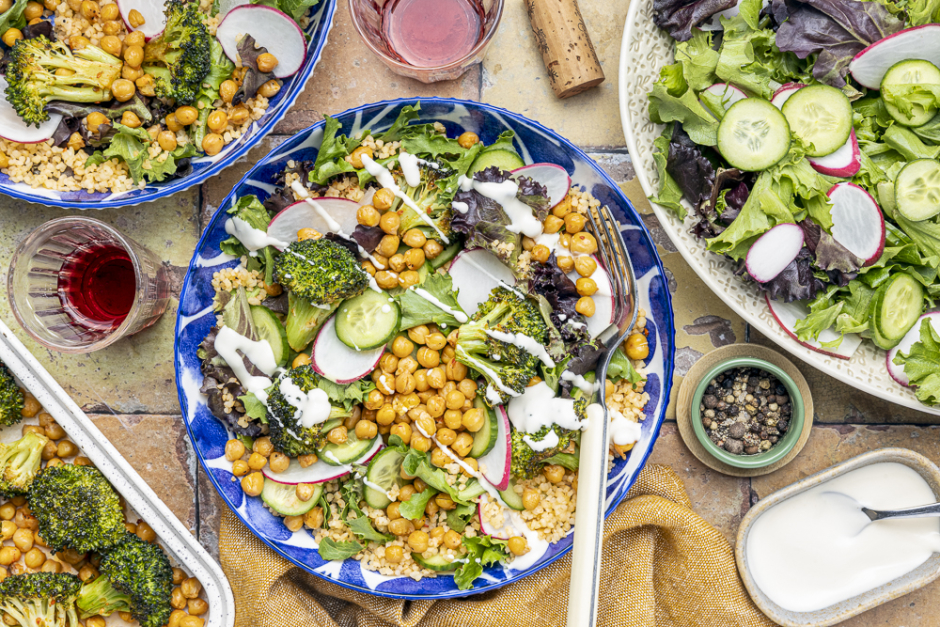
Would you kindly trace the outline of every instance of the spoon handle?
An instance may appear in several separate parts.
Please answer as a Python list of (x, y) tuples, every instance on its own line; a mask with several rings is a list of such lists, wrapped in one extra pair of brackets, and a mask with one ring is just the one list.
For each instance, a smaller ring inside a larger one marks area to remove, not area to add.
[(933, 504), (892, 511), (881, 511), (867, 510), (877, 515), (872, 520), (879, 520), (893, 518), (935, 517), (940, 517), (940, 503)]

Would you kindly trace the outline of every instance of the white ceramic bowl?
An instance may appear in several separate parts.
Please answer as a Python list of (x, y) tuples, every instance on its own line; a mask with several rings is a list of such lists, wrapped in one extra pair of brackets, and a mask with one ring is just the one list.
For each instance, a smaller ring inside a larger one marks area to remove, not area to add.
[[(730, 260), (706, 250), (703, 241), (688, 232), (695, 220), (688, 218), (686, 225), (667, 208), (651, 203), (656, 216), (678, 250), (705, 284), (752, 326), (795, 356), (840, 381), (889, 401), (926, 412), (940, 415), (940, 407), (930, 408), (920, 403), (911, 390), (895, 382), (887, 373), (885, 352), (865, 340), (850, 360), (832, 357), (804, 347), (786, 333), (772, 316), (762, 293), (733, 274), (733, 266)], [(658, 190), (659, 180), (653, 157), (653, 141), (662, 134), (664, 126), (650, 122), (648, 114), (648, 94), (662, 67), (674, 62), (673, 39), (654, 25), (652, 18), (653, 0), (635, 0), (631, 3), (625, 25), (620, 60), (620, 108), (623, 127), (629, 151), (641, 186), (648, 197)]]

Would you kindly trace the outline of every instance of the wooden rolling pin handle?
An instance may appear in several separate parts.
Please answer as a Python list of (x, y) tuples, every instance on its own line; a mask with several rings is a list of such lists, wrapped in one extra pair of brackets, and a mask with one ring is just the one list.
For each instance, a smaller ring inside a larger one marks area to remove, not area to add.
[(586, 28), (576, 0), (525, 0), (526, 10), (554, 92), (558, 98), (565, 98), (578, 94), (603, 82), (605, 77)]

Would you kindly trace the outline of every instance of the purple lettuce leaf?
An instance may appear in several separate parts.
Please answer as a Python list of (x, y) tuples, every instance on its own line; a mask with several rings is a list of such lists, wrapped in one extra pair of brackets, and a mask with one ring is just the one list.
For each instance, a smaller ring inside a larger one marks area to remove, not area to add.
[(790, 302), (814, 298), (817, 293), (825, 288), (825, 283), (814, 275), (813, 268), (813, 256), (808, 249), (803, 248), (795, 259), (776, 277), (770, 281), (762, 283), (754, 282), (760, 289), (768, 293), (770, 299)]
[(818, 54), (813, 70), (813, 76), (821, 82), (840, 88), (844, 86), (849, 64), (853, 57), (864, 48), (904, 28), (904, 22), (893, 15), (879, 2), (862, 2), (855, 0), (790, 0), (785, 3), (781, 0), (774, 0), (773, 15), (777, 21), (782, 22), (776, 34), (776, 45), (782, 52), (792, 52), (802, 60), (811, 54)]
[(653, 20), (656, 25), (666, 31), (677, 41), (688, 41), (692, 36), (692, 28), (700, 24), (712, 15), (735, 6), (737, 4), (737, 0), (668, 0), (654, 0), (653, 7)]
[(810, 220), (803, 220), (800, 224), (804, 232), (806, 245), (815, 256), (815, 265), (820, 269), (827, 272), (836, 271), (841, 274), (855, 273), (865, 262), (853, 254), (818, 225)]
[[(369, 253), (374, 252), (379, 243), (386, 233), (379, 226), (369, 227), (361, 225), (357, 225), (350, 236), (356, 241), (356, 243)], [(359, 255), (358, 250), (355, 253), (358, 258)]]
[(715, 181), (715, 170), (710, 161), (703, 156), (699, 146), (692, 141), (683, 129), (681, 124), (677, 123), (674, 127), (672, 139), (669, 144), (666, 167), (666, 171), (675, 181), (685, 197), (693, 207), (697, 207), (709, 198), (712, 194)]
[(530, 265), (531, 271), (525, 290), (534, 296), (544, 298), (551, 309), (550, 320), (559, 332), (564, 343), (568, 347), (586, 342), (589, 338), (585, 330), (584, 317), (574, 309), (580, 297), (574, 283), (559, 267), (554, 252), (544, 264), (534, 263)]

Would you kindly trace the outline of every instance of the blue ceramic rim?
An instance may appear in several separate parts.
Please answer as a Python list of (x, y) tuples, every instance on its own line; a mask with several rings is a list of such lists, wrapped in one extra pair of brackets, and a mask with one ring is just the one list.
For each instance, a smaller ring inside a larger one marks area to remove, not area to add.
[(278, 111), (269, 118), (252, 139), (214, 163), (199, 172), (192, 175), (176, 179), (164, 187), (158, 188), (153, 194), (142, 196), (123, 196), (115, 200), (108, 201), (92, 200), (83, 202), (55, 199), (10, 188), (0, 185), (0, 191), (5, 195), (19, 200), (51, 207), (86, 210), (93, 209), (97, 210), (139, 205), (163, 199), (202, 183), (211, 177), (217, 175), (243, 157), (264, 139), (286, 115), (307, 87), (307, 83), (321, 59), (323, 49), (326, 45), (332, 28), (338, 0), (322, 0), (325, 4), (324, 13), (321, 19), (325, 21), (323, 35), (317, 45), (308, 55), (313, 57), (313, 62), (303, 68), (296, 74), (288, 78), (293, 81), (291, 90), (286, 93)]
[[(656, 324), (661, 325), (670, 341), (670, 349), (665, 356), (662, 389), (663, 406), (655, 420), (650, 445), (633, 475), (627, 479), (605, 512), (605, 519), (618, 507), (634, 484), (639, 473), (646, 464), (658, 438), (669, 402), (673, 381), (675, 349), (675, 328), (671, 294), (668, 288), (667, 275), (656, 245), (642, 218), (618, 184), (592, 159), (582, 150), (553, 130), (526, 117), (503, 108), (480, 102), (452, 98), (430, 97), (412, 97), (369, 103), (332, 115), (335, 118), (347, 117), (373, 107), (396, 106), (400, 104), (427, 103), (470, 106), (506, 116), (529, 126), (560, 142), (574, 154), (582, 159), (606, 182), (629, 211), (637, 226), (641, 228), (655, 254), (655, 265), (666, 284), (663, 294), (668, 306), (666, 320), (657, 320)], [(566, 555), (571, 549), (571, 545), (538, 565), (481, 589), (457, 590), (441, 594), (425, 595), (390, 593), (348, 583), (311, 570), (308, 566), (289, 555), (272, 541), (252, 531), (253, 535), (285, 559), (306, 572), (338, 586), (375, 596), (407, 600), (416, 600), (460, 598), (495, 590), (537, 572)], [(251, 531), (251, 527), (238, 511), (229, 506), (225, 493), (197, 445), (190, 423), (184, 416), (183, 420), (195, 452), (205, 473), (230, 511)], [(179, 345), (181, 317), (178, 311), (174, 333), (174, 356), (175, 378), (181, 411), (186, 412), (180, 377), (183, 365), (179, 361)], [(197, 244), (182, 285), (188, 284), (196, 266), (197, 252), (202, 248), (209, 233), (206, 228)], [(249, 180), (257, 164), (247, 172), (220, 204), (212, 218), (226, 207), (238, 189)], [(324, 126), (326, 121), (322, 120), (294, 134), (292, 139), (272, 149), (272, 153)]]

